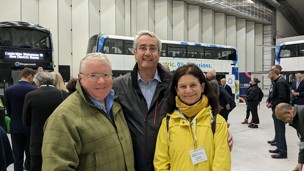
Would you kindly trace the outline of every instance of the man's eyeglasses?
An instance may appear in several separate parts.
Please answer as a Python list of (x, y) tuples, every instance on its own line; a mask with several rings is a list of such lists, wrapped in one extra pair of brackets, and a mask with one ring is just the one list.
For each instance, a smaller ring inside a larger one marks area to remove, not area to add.
[(94, 81), (96, 81), (100, 79), (100, 77), (104, 79), (104, 80), (108, 80), (108, 79), (112, 78), (113, 73), (93, 73), (89, 74), (79, 73), (86, 76), (91, 80)]
[(140, 47), (135, 50), (137, 50), (141, 52), (142, 52), (146, 53), (144, 52), (149, 51), (150, 53), (154, 53), (158, 51), (158, 48), (156, 47), (149, 47), (149, 48), (144, 46), (142, 47)]

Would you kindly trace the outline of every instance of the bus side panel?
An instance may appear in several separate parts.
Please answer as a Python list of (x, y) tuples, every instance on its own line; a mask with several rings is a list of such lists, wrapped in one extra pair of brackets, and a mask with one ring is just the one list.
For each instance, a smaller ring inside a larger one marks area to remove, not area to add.
[(160, 61), (158, 61), (162, 64), (164, 64), (169, 66), (171, 71), (173, 71), (177, 69), (179, 67), (188, 63), (193, 63), (197, 65), (203, 72), (206, 72), (211, 69), (215, 69), (217, 73), (218, 72), (232, 73), (232, 67), (231, 62), (233, 61), (223, 60), (219, 60), (201, 59), (181, 58), (163, 57), (160, 57)]
[(120, 70), (131, 71), (133, 68), (135, 64), (135, 61), (134, 56), (130, 55), (123, 55), (111, 54), (107, 54), (107, 58), (108, 57), (110, 61), (112, 66), (112, 70), (114, 71), (116, 70)]
[(303, 70), (303, 67), (302, 68), (301, 65), (303, 66), (304, 60), (304, 57), (291, 57), (289, 58), (281, 58), (280, 61), (280, 65), (281, 65), (283, 69), (282, 71), (298, 71)]

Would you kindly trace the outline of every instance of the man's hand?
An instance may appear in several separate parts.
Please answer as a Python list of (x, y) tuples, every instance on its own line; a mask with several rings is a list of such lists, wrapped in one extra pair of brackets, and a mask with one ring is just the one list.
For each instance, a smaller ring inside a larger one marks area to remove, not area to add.
[(233, 138), (231, 133), (228, 129), (228, 144), (231, 152), (233, 148), (233, 141), (234, 143)]
[(302, 171), (303, 164), (300, 163), (299, 162), (293, 171)]
[(272, 108), (272, 107), (271, 103), (268, 103), (267, 101), (266, 107), (268, 108)]
[(226, 104), (226, 109), (229, 110), (230, 110), (230, 104), (228, 104), (230, 103)]

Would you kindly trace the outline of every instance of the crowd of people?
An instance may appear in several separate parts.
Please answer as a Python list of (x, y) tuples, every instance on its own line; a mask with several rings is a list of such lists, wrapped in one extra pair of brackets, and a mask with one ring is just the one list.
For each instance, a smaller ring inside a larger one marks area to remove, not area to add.
[[(230, 152), (233, 146), (233, 140), (229, 130), (228, 116), (235, 106), (234, 96), (230, 86), (226, 84), (225, 78), (221, 79), (219, 84), (216, 78), (216, 71), (212, 69), (205, 74), (194, 64), (183, 65), (173, 72), (168, 68), (159, 63), (161, 45), (161, 41), (152, 31), (140, 31), (134, 39), (134, 55), (136, 62), (132, 71), (126, 74), (113, 79), (112, 66), (106, 55), (101, 53), (90, 53), (82, 58), (77, 79), (72, 77), (66, 86), (59, 72), (49, 72), (37, 67), (37, 72), (27, 67), (22, 70), (20, 81), (5, 90), (5, 104), (7, 112), (11, 119), (11, 137), (14, 167), (14, 171), (31, 170), (126, 170), (146, 171), (159, 170), (202, 170), (225, 171), (231, 170), (231, 157)], [(273, 81), (267, 101), (267, 107), (272, 109), (275, 132), (275, 139), (268, 142), (278, 147), (274, 150), (269, 150), (273, 158), (287, 158), (287, 151), (285, 133), (285, 121), (298, 130), (299, 134), (304, 134), (301, 113), (304, 115), (303, 108), (297, 107), (304, 102), (304, 84), (301, 73), (297, 73), (297, 82), (293, 85), (291, 92), (287, 82), (280, 74), (280, 69), (272, 68), (269, 72), (269, 78)], [(249, 124), (249, 128), (258, 128), (259, 120), (257, 107), (263, 95), (261, 90), (258, 86), (260, 79), (252, 78), (247, 93), (247, 107), (248, 115), (243, 123)], [(300, 151), (297, 169), (301, 169), (304, 161), (304, 147)], [(248, 121), (250, 111), (252, 115), (252, 121)], [(290, 102), (294, 107), (287, 106)]]

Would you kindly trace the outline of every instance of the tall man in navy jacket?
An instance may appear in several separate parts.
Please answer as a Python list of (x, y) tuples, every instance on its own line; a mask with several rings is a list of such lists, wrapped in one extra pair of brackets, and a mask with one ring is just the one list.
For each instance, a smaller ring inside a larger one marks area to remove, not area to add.
[(35, 73), (33, 69), (25, 67), (22, 71), (20, 75), (21, 79), (15, 84), (6, 89), (5, 93), (6, 105), (7, 112), (11, 119), (11, 138), (14, 157), (14, 171), (23, 171), (23, 165), (24, 153), (25, 151), (27, 160), (30, 160), (29, 150), (30, 136), (30, 129), (23, 126), (22, 119), (23, 106), (25, 97), (26, 94), (36, 89), (37, 87), (33, 85), (33, 80)]

